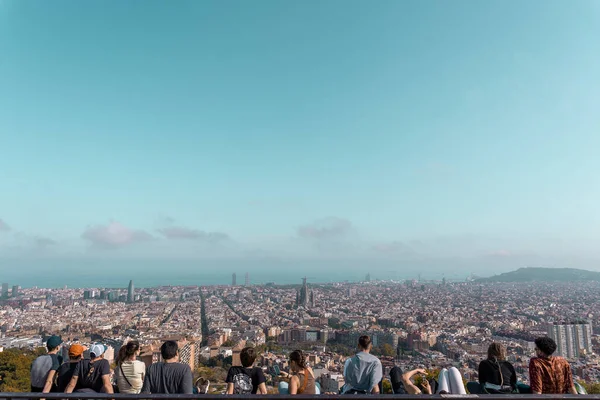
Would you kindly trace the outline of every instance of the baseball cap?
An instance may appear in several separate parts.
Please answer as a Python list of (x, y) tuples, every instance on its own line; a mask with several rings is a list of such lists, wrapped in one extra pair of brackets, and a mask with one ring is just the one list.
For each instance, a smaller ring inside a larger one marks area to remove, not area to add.
[(54, 348), (59, 346), (62, 342), (61, 338), (59, 336), (55, 335), (52, 336), (47, 339), (47, 347), (50, 348)]
[(97, 357), (101, 356), (105, 351), (105, 347), (101, 344), (95, 344), (91, 346), (90, 351), (90, 356), (94, 358)]
[(72, 344), (69, 349), (68, 354), (70, 358), (76, 358), (81, 356), (86, 349), (85, 348), (85, 347), (80, 344)]

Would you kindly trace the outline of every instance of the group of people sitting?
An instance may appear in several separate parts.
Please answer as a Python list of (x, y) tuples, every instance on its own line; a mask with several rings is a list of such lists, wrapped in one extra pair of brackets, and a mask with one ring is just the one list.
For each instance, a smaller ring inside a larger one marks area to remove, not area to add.
[(404, 373), (396, 366), (390, 372), (390, 376), (394, 393), (424, 394), (466, 394), (468, 389), (469, 394), (525, 394), (529, 393), (540, 394), (576, 394), (584, 392), (584, 388), (577, 388), (578, 384), (574, 383), (570, 365), (564, 358), (553, 356), (557, 348), (555, 341), (548, 337), (540, 337), (535, 340), (536, 357), (531, 358), (529, 364), (530, 386), (518, 382), (515, 369), (511, 363), (506, 360), (506, 349), (500, 343), (493, 343), (489, 346), (487, 359), (480, 362), (478, 370), (478, 382), (468, 382), (466, 388), (461, 375), (457, 368), (442, 369), (437, 380), (422, 379), (418, 386), (413, 380), (414, 376), (427, 374), (424, 369), (417, 369)]
[[(31, 392), (76, 392), (121, 393), (136, 394), (140, 393), (179, 394), (207, 393), (209, 383), (200, 377), (194, 385), (189, 365), (179, 362), (178, 344), (173, 341), (165, 341), (160, 347), (162, 362), (151, 364), (147, 369), (143, 362), (137, 360), (141, 348), (137, 341), (130, 341), (120, 348), (114, 373), (114, 385), (111, 379), (111, 366), (104, 356), (105, 348), (101, 343), (90, 346), (90, 359), (83, 359), (85, 348), (79, 344), (72, 344), (69, 349), (69, 361), (64, 364), (58, 354), (62, 343), (59, 336), (51, 336), (47, 342), (48, 354), (38, 357), (31, 366)], [(536, 357), (531, 358), (529, 366), (530, 386), (518, 383), (514, 367), (506, 359), (506, 350), (501, 344), (493, 343), (489, 346), (487, 359), (479, 364), (479, 382), (468, 382), (465, 388), (462, 376), (457, 368), (442, 369), (436, 379), (427, 379), (425, 369), (415, 369), (405, 373), (397, 366), (389, 370), (393, 394), (466, 394), (468, 390), (472, 394), (534, 393), (539, 394), (578, 394), (569, 364), (564, 358), (552, 356), (558, 346), (550, 337), (536, 338)], [(382, 394), (383, 370), (380, 360), (371, 354), (372, 346), (369, 336), (360, 336), (358, 343), (358, 352), (345, 361), (343, 374), (345, 383), (339, 394)], [(245, 347), (240, 354), (241, 365), (230, 367), (226, 380), (226, 394), (267, 394), (266, 379), (262, 369), (254, 366), (257, 355), (254, 347)], [(307, 363), (305, 354), (299, 349), (289, 354), (289, 372), (282, 372), (279, 387), (279, 394), (320, 394), (321, 389), (311, 368)]]

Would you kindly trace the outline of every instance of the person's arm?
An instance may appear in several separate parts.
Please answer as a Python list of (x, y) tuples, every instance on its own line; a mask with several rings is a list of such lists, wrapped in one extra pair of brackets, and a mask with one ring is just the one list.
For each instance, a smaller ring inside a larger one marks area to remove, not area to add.
[(513, 365), (510, 363), (508, 363), (510, 372), (511, 373), (510, 380), (510, 384), (513, 389), (513, 390), (517, 388), (517, 375)]
[(56, 375), (56, 370), (50, 370), (46, 379), (46, 381), (43, 389), (43, 393), (49, 393), (51, 390), (54, 379), (54, 378)]
[(568, 393), (577, 395), (578, 393), (573, 380), (573, 376), (571, 370), (570, 364), (569, 364), (565, 362), (566, 366), (565, 367), (565, 384), (567, 387), (567, 391)]
[(260, 383), (257, 390), (257, 394), (261, 394), (263, 395), (267, 394), (266, 384), (264, 383)]
[(300, 385), (299, 381), (299, 377), (296, 375), (295, 375), (290, 378), (288, 393), (291, 395), (296, 395), (298, 390), (299, 385)]
[(420, 374), (425, 374), (425, 370), (421, 369), (414, 369), (403, 374), (402, 377), (402, 381), (408, 394), (414, 395), (417, 394), (421, 394), (421, 390), (412, 382), (412, 377), (417, 374), (422, 373)]
[(486, 381), (487, 383), (487, 373), (486, 364), (483, 360), (482, 362), (480, 362), (478, 369), (478, 379), (479, 383), (483, 385)]
[(370, 386), (371, 384), (371, 393), (374, 394), (378, 394), (380, 393), (379, 384), (383, 377), (383, 374), (381, 362), (378, 360), (371, 375)]
[(267, 394), (266, 383), (266, 378), (262, 370), (263, 369), (258, 369), (257, 373), (258, 375), (258, 381), (257, 394)]
[(542, 394), (542, 377), (538, 368), (533, 358), (530, 361), (529, 368), (530, 382), (531, 390), (533, 394)]
[(422, 385), (423, 385), (424, 390), (424, 394), (427, 394), (431, 395), (432, 394), (432, 390), (429, 381), (424, 377)]
[(234, 390), (234, 384), (232, 382), (228, 382), (230, 383), (227, 383), (227, 389), (226, 394), (231, 395), (233, 394)]
[(191, 368), (187, 365), (186, 371), (182, 381), (182, 385), (181, 392), (183, 394), (193, 394), (193, 380)]
[(225, 382), (227, 385), (226, 394), (230, 395), (234, 393), (234, 389), (233, 378), (234, 374), (232, 368), (234, 367), (231, 367), (228, 371), (228, 373)]
[(140, 392), (140, 393), (144, 393), (148, 394), (151, 393), (150, 389), (151, 387), (149, 379), (150, 374), (148, 372), (148, 370), (147, 370), (144, 378), (142, 388)]
[(106, 374), (102, 375), (102, 378), (104, 390), (105, 393), (112, 394), (114, 393), (112, 385), (110, 379), (110, 374)]
[(65, 390), (65, 393), (72, 393), (76, 386), (78, 380), (78, 376), (74, 374), (71, 379)]

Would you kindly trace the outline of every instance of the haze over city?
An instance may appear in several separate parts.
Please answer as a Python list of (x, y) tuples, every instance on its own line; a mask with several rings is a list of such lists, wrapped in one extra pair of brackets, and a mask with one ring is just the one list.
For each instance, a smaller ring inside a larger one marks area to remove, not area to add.
[(600, 271), (599, 157), (600, 101), (600, 9), (598, 1), (554, 1), (514, 3), (461, 1), (426, 3), (402, 1), (250, 2), (210, 1), (148, 2), (0, 1), (0, 271), (4, 280), (25, 286), (123, 286), (134, 277), (139, 285), (228, 283), (233, 272), (251, 274), (253, 282), (298, 283), (306, 273), (321, 282), (363, 279), (367, 272), (375, 279), (464, 279), (471, 274), (486, 276), (527, 266), (572, 267)]

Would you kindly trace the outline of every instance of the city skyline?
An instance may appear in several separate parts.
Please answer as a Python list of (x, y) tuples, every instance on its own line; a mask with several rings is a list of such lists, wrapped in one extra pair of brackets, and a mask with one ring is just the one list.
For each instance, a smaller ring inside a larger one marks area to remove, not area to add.
[(286, 3), (268, 0), (257, 5), (240, 2), (235, 11), (220, 1), (165, 3), (61, 1), (57, 3), (0, 1), (0, 48), (5, 59), (0, 70), (0, 136), (2, 181), (0, 201), (0, 268), (11, 281), (21, 281), (52, 266), (75, 274), (73, 282), (95, 273), (97, 279), (131, 268), (139, 274), (142, 264), (152, 265), (151, 276), (170, 270), (188, 278), (220, 270), (250, 271), (253, 282), (261, 282), (270, 270), (279, 280), (290, 266), (330, 274), (321, 280), (364, 277), (367, 266), (374, 276), (411, 278), (420, 270), (433, 277), (456, 279), (473, 274), (503, 272), (525, 266), (574, 267), (599, 270), (600, 193), (595, 172), (600, 169), (599, 147), (600, 61), (596, 40), (600, 33), (600, 12), (596, 1), (509, 4), (499, 1), (425, 4), (413, 1)]

